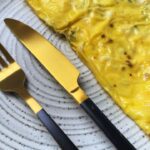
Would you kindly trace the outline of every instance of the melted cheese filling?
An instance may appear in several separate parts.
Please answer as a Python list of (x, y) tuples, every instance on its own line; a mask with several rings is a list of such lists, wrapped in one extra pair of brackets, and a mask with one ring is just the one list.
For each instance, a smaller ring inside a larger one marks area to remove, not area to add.
[(99, 82), (115, 101), (124, 111), (131, 118), (148, 134), (150, 134), (150, 2), (146, 0), (96, 0), (28, 0), (28, 2), (35, 11), (39, 17), (43, 19), (46, 23), (52, 27), (58, 32), (64, 34), (69, 41), (75, 51), (78, 55), (92, 71)]

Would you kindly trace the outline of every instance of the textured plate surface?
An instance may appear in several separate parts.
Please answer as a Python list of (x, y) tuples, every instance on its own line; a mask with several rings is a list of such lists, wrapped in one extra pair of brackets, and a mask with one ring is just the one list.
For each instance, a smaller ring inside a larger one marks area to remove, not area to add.
[[(40, 65), (18, 41), (5, 25), (3, 19), (8, 17), (20, 20), (34, 28), (50, 41), (71, 60), (71, 62), (81, 71), (80, 82), (81, 84), (89, 96), (117, 127), (135, 146), (139, 150), (150, 150), (150, 141), (148, 137), (120, 110), (98, 84), (91, 73), (77, 57), (70, 47), (65, 38), (55, 33), (50, 29), (41, 21), (40, 21), (27, 5), (24, 0), (0, 0), (0, 41), (8, 50), (14, 58), (22, 67), (26, 74), (28, 79), (27, 86), (32, 96), (34, 96), (43, 106), (53, 118), (81, 150), (116, 150), (105, 136), (73, 100), (57, 83)], [(0, 150), (59, 150), (59, 148), (53, 139), (39, 121), (33, 114), (26, 105), (22, 102), (20, 98), (2, 93), (0, 93)]]

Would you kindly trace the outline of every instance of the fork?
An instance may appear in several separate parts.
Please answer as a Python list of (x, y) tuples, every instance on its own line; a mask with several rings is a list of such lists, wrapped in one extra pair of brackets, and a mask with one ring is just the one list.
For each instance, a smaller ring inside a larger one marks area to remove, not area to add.
[[(0, 49), (5, 59), (4, 58), (0, 56), (0, 63), (2, 67), (1, 71), (0, 72), (0, 90), (4, 92), (13, 92), (18, 94), (25, 102), (38, 117), (46, 128), (56, 141), (63, 150), (78, 150), (77, 148), (67, 136), (55, 122), (47, 113), (37, 101), (29, 94), (24, 85), (26, 77), (23, 71), (20, 67), (9, 54), (5, 48), (0, 43)], [(7, 60), (8, 62), (5, 61)]]

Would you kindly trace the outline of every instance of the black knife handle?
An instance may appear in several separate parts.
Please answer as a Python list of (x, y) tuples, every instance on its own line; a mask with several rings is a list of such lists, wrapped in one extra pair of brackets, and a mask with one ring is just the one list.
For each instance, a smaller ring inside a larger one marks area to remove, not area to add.
[(62, 149), (63, 150), (78, 150), (78, 149), (67, 136), (61, 129), (54, 121), (47, 113), (43, 108), (42, 110), (40, 110), (37, 114), (37, 115), (41, 121), (48, 130), (53, 137)]
[(89, 97), (88, 99), (84, 101), (81, 105), (81, 106), (92, 119), (93, 119), (100, 129), (102, 129), (105, 134), (110, 140), (118, 150), (136, 150), (132, 144), (123, 136), (120, 132), (110, 121), (96, 105)]

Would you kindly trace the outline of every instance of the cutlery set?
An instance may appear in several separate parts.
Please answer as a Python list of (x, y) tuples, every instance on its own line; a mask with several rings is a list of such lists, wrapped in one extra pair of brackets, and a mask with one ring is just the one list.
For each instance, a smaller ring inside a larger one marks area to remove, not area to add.
[[(37, 32), (27, 25), (19, 21), (12, 19), (5, 19), (6, 24), (16, 36), (20, 41), (31, 53), (58, 82), (73, 98), (81, 107), (93, 120), (96, 124), (105, 134), (118, 150), (135, 150), (135, 148), (121, 133), (110, 121), (104, 114), (96, 105), (86, 94), (83, 89), (79, 86), (78, 82), (78, 78), (80, 73), (75, 66), (71, 64), (71, 62), (48, 41)], [(46, 128), (56, 141), (63, 150), (76, 150), (78, 149), (70, 139), (47, 113), (42, 107), (28, 92), (24, 85), (25, 81), (25, 75), (20, 67), (12, 58), (0, 43), (0, 49), (5, 59), (2, 57), (0, 57), (0, 63), (2, 67), (0, 74), (0, 90), (4, 92), (13, 92), (18, 94), (25, 102), (38, 117)], [(7, 62), (5, 61), (7, 58)]]

